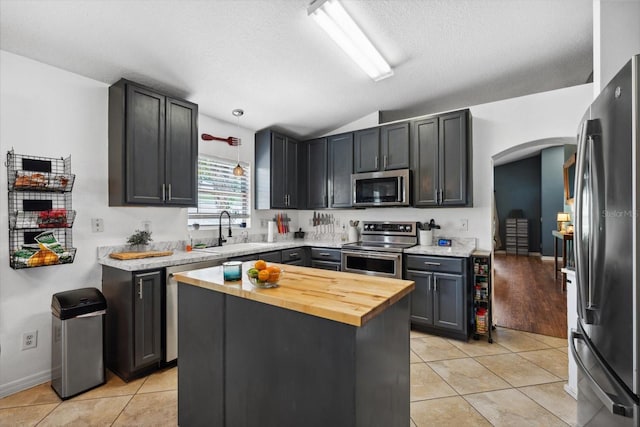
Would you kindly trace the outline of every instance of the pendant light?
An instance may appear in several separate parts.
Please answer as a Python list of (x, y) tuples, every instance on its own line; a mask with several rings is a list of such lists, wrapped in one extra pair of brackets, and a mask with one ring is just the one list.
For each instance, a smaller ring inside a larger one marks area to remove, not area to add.
[[(238, 176), (242, 176), (244, 175), (244, 171), (240, 164), (240, 151), (239, 147), (241, 142), (240, 138), (237, 145), (237, 164), (235, 168), (233, 170), (233, 175)], [(239, 121), (240, 117), (245, 113), (242, 109), (235, 109), (231, 112), (237, 119), (237, 126), (239, 132)]]

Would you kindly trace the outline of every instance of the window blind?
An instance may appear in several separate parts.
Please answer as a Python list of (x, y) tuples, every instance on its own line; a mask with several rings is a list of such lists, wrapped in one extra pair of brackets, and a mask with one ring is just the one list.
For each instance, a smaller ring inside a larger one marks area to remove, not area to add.
[[(225, 210), (231, 214), (231, 223), (238, 225), (245, 221), (249, 226), (250, 214), (250, 171), (248, 163), (240, 162), (245, 172), (243, 176), (233, 176), (233, 170), (238, 162), (232, 160), (203, 155), (198, 157), (198, 208), (188, 208), (188, 224), (192, 225), (196, 223), (203, 225), (218, 225), (220, 213)], [(226, 225), (226, 214), (222, 223)]]

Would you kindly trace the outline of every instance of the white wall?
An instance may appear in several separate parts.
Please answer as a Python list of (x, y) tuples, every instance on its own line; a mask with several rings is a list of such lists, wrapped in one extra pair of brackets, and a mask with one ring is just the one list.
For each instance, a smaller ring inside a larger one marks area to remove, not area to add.
[[(78, 252), (73, 264), (16, 270), (10, 269), (8, 259), (8, 224), (7, 197), (0, 197), (0, 397), (48, 380), (50, 376), (50, 332), (51, 324), (50, 304), (53, 293), (89, 286), (101, 289), (101, 270), (96, 261), (96, 246), (124, 244), (127, 237), (146, 220), (150, 220), (154, 241), (183, 240), (187, 235), (187, 214), (184, 208), (108, 207), (107, 158), (107, 116), (108, 85), (0, 50), (0, 151), (4, 157), (13, 146), (17, 154), (58, 157), (71, 155), (72, 172), (76, 175), (72, 198), (77, 215), (73, 230), (73, 242)], [(253, 130), (241, 128), (239, 133), (230, 111), (230, 123), (200, 115), (199, 122), (200, 131), (221, 136), (240, 136), (244, 142), (241, 148), (241, 159), (253, 162)], [(200, 142), (200, 151), (236, 159), (236, 148), (221, 142)], [(20, 344), (22, 332), (38, 330), (38, 347), (21, 352)], [(90, 218), (104, 218), (104, 233), (91, 233)], [(6, 167), (0, 175), (0, 194), (7, 194)], [(204, 230), (202, 234), (217, 235), (217, 230)]]
[(594, 65), (594, 99), (620, 69), (633, 55), (640, 54), (640, 26), (637, 21), (640, 16), (640, 0), (593, 0), (593, 19), (594, 23), (593, 40), (594, 53), (593, 57)]

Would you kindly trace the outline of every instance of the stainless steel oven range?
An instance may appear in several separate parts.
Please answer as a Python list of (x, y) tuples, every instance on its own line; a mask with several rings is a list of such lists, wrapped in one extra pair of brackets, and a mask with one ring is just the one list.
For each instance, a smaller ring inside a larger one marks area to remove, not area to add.
[(417, 244), (417, 222), (373, 222), (364, 222), (360, 242), (348, 243), (342, 246), (341, 253), (341, 266), (342, 271), (385, 277), (402, 279), (402, 260), (404, 250)]

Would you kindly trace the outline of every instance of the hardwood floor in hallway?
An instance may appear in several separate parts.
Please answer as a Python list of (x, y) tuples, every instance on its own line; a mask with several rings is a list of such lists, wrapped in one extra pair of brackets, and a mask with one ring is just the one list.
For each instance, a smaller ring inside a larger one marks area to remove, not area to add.
[(542, 261), (538, 256), (520, 256), (500, 254), (494, 254), (493, 321), (495, 325), (528, 332), (562, 338), (567, 338), (566, 301), (566, 291), (562, 291), (562, 280), (559, 272), (557, 280), (554, 276), (554, 262)]

